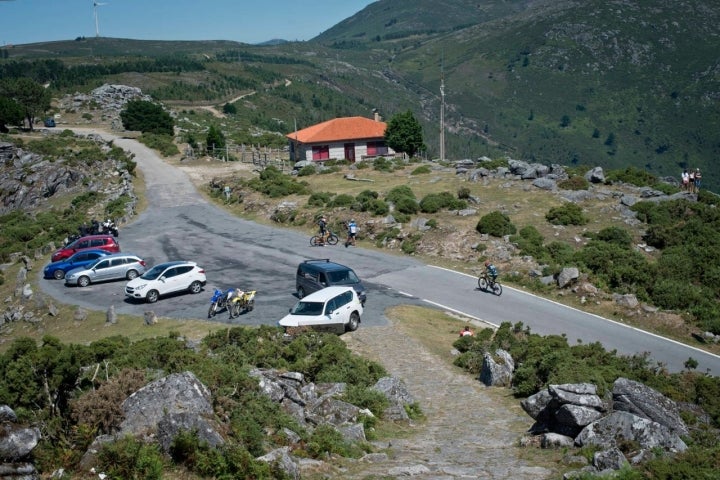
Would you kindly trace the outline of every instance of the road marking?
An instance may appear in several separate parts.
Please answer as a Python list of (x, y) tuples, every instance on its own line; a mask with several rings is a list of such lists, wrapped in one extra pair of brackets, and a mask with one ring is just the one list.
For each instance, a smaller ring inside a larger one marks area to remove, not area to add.
[[(681, 346), (685, 347), (700, 353), (711, 356), (720, 360), (720, 355), (716, 354), (688, 344), (650, 332), (640, 328), (622, 323), (590, 312), (586, 312), (577, 308), (563, 304), (554, 300), (545, 298), (526, 291), (503, 285), (503, 288), (508, 288), (522, 294), (528, 295), (536, 298), (540, 300), (546, 301), (565, 308), (570, 309), (582, 314), (589, 315), (601, 320), (638, 332)], [(477, 278), (477, 276), (457, 271), (443, 267), (428, 265), (428, 266), (449, 272), (473, 278)]]

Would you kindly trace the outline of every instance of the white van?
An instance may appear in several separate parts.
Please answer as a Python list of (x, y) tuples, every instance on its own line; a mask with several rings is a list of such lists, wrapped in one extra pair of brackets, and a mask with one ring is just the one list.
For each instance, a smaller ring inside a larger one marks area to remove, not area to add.
[(360, 324), (363, 307), (354, 288), (350, 286), (330, 286), (304, 297), (291, 308), (288, 314), (277, 323), (287, 332), (288, 328), (308, 327), (314, 330), (337, 333), (356, 330)]

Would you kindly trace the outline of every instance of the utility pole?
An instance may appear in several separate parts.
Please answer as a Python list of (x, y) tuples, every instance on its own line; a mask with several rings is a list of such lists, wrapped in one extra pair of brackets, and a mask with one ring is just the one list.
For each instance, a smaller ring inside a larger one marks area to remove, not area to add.
[(441, 78), (440, 89), (441, 99), (440, 122), (440, 162), (443, 162), (445, 159), (445, 127), (444, 123), (445, 103), (444, 80), (444, 67), (441, 62)]

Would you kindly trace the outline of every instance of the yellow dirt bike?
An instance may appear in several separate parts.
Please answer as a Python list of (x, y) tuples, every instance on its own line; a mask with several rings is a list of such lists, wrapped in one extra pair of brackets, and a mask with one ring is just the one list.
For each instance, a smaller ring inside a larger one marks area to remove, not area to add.
[(229, 316), (230, 319), (237, 317), (242, 313), (246, 313), (253, 310), (255, 301), (256, 291), (246, 291), (231, 298), (228, 308)]

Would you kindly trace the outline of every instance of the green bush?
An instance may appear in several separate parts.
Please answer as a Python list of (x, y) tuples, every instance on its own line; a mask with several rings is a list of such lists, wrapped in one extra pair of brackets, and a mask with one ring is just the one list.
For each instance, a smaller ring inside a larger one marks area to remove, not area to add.
[(597, 234), (595, 238), (599, 240), (623, 246), (629, 247), (632, 242), (632, 237), (628, 231), (620, 227), (611, 226), (603, 229)]
[(511, 237), (511, 242), (516, 243), (518, 247), (524, 255), (530, 255), (540, 262), (547, 254), (547, 253), (544, 247), (544, 239), (538, 230), (533, 226), (527, 226), (520, 229), (519, 234)]
[(254, 178), (248, 181), (247, 185), (251, 188), (272, 198), (278, 198), (294, 194), (302, 195), (310, 193), (306, 183), (302, 183), (287, 175), (283, 174), (280, 170), (273, 166), (269, 166), (261, 172), (259, 178)]
[(442, 192), (440, 193), (428, 194), (419, 202), (420, 210), (425, 213), (435, 213), (442, 209), (459, 210), (467, 207), (467, 203), (463, 200), (457, 199), (449, 192)]
[(174, 132), (174, 122), (169, 113), (165, 112), (162, 106), (151, 102), (140, 100), (131, 100), (125, 104), (125, 109), (121, 111), (120, 116), (124, 128), (128, 130), (137, 131), (162, 135), (172, 136)]
[(333, 198), (329, 205), (331, 207), (347, 207), (355, 203), (355, 199), (352, 195), (346, 194), (340, 194)]
[(395, 203), (395, 207), (398, 212), (411, 215), (417, 213), (419, 209), (419, 205), (415, 199), (408, 197), (402, 197)]
[(582, 176), (576, 175), (568, 177), (568, 179), (562, 180), (558, 183), (558, 188), (566, 190), (587, 190), (590, 185), (588, 181)]
[(423, 165), (416, 167), (411, 173), (411, 175), (418, 175), (431, 173), (431, 168), (427, 165)]
[(387, 159), (383, 157), (377, 157), (373, 162), (373, 169), (378, 171), (389, 172), (393, 171), (393, 166), (392, 162)]
[(313, 192), (308, 199), (307, 205), (311, 207), (322, 207), (330, 203), (332, 198), (333, 193), (325, 192)]
[(106, 472), (111, 478), (159, 480), (163, 477), (163, 457), (158, 445), (147, 444), (130, 436), (127, 436), (115, 442), (104, 444), (98, 452), (98, 460), (102, 472)]
[(546, 218), (551, 224), (558, 225), (583, 225), (588, 223), (589, 219), (583, 215), (582, 208), (573, 203), (567, 203), (561, 206), (551, 208), (549, 212), (546, 214)]
[(401, 245), (401, 249), (404, 253), (409, 254), (413, 254), (416, 252), (417, 246), (419, 242), (422, 238), (422, 234), (416, 233), (409, 236), (404, 239)]
[(460, 187), (458, 190), (457, 194), (457, 198), (460, 199), (466, 200), (470, 198), (471, 196), (471, 192), (469, 188), (467, 187)]
[(606, 173), (605, 177), (606, 183), (610, 183), (621, 182), (630, 184), (641, 187), (646, 186), (655, 187), (659, 182), (658, 178), (654, 175), (646, 171), (636, 167), (631, 166), (621, 170), (611, 170)]
[(516, 233), (516, 227), (511, 222), (509, 217), (503, 213), (498, 211), (494, 211), (481, 217), (476, 226), (477, 231), (482, 234), (486, 234), (497, 237), (502, 237), (505, 235), (511, 235)]
[(170, 135), (151, 133), (144, 133), (137, 139), (142, 143), (148, 147), (157, 151), (164, 157), (169, 157), (180, 154), (179, 150), (173, 141), (173, 137)]
[(389, 212), (389, 206), (382, 200), (378, 199), (374, 199), (367, 202), (366, 206), (366, 210), (374, 215), (378, 216), (385, 215)]
[(314, 165), (305, 165), (298, 171), (297, 176), (300, 176), (299, 177), (312, 175), (316, 173), (316, 169)]
[(389, 202), (396, 203), (403, 198), (410, 198), (416, 201), (416, 196), (410, 187), (406, 185), (401, 185), (393, 188), (389, 191), (385, 197), (385, 200)]

